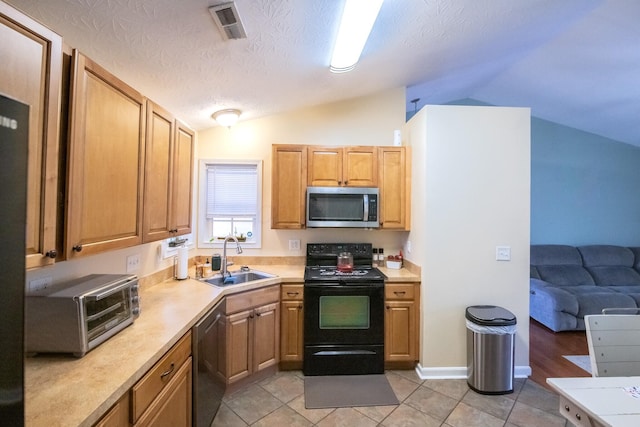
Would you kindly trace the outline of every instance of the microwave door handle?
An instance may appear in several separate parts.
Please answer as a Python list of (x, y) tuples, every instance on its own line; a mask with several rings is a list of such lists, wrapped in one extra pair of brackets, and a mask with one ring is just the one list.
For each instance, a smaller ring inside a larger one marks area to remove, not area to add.
[(363, 201), (364, 203), (364, 207), (363, 212), (364, 210), (363, 217), (363, 221), (368, 221), (369, 217), (369, 198), (368, 194), (364, 194)]

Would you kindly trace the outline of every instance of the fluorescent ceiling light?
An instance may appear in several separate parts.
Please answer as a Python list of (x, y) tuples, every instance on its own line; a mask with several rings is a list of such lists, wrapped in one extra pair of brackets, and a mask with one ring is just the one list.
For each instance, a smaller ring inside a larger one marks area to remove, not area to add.
[(221, 125), (226, 127), (230, 127), (236, 123), (242, 111), (235, 109), (227, 109), (221, 110), (216, 112), (212, 114), (212, 118)]
[(345, 4), (341, 21), (330, 65), (330, 70), (335, 73), (346, 72), (352, 70), (358, 61), (367, 39), (381, 7), (383, 0), (345, 0)]

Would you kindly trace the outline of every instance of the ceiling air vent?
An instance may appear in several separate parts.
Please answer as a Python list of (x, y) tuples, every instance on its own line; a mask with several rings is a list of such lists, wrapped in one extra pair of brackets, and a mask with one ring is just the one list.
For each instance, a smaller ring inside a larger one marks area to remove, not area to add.
[(229, 2), (209, 7), (209, 10), (216, 24), (220, 30), (225, 40), (246, 38), (247, 36), (234, 2)]

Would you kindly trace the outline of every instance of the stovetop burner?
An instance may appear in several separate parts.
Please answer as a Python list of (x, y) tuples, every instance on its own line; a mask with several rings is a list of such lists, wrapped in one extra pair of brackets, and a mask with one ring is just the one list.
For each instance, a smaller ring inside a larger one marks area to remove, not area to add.
[[(372, 267), (372, 244), (368, 243), (329, 243), (315, 244), (311, 243), (307, 245), (307, 253), (305, 275), (305, 280), (322, 281), (334, 281), (338, 280), (351, 282), (374, 281), (383, 281), (387, 278), (376, 268)], [(354, 267), (352, 271), (340, 271), (337, 266), (337, 257), (340, 252), (348, 252), (352, 254), (354, 263)]]

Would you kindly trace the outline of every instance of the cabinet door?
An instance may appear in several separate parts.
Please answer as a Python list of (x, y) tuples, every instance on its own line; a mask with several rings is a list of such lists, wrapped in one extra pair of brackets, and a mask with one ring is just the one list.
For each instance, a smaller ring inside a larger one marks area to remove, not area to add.
[(174, 235), (181, 235), (191, 233), (192, 209), (193, 160), (195, 140), (195, 132), (183, 123), (176, 120), (176, 126), (175, 147), (173, 156), (174, 162), (173, 174), (172, 205), (172, 211), (171, 222)]
[(228, 384), (232, 383), (248, 376), (252, 373), (251, 359), (253, 351), (250, 333), (250, 322), (254, 315), (252, 310), (248, 310), (227, 316), (226, 321), (227, 354), (225, 378)]
[(128, 391), (94, 426), (95, 427), (127, 427), (131, 425), (129, 421), (129, 406), (130, 404)]
[(282, 310), (281, 315), (281, 335), (280, 360), (283, 362), (299, 362), (303, 360), (303, 332), (304, 328), (303, 317), (303, 301), (281, 301)]
[(0, 93), (24, 103), (30, 105), (29, 125), (26, 244), (26, 269), (53, 264), (56, 257), (56, 217), (58, 174), (58, 150), (60, 115), (60, 97), (62, 77), (62, 40), (60, 36), (8, 5), (0, 1), (0, 56), (2, 63), (2, 78), (0, 78)]
[(279, 344), (280, 318), (279, 303), (271, 303), (254, 309), (252, 339), (254, 348), (252, 361), (253, 367), (253, 372), (257, 372), (261, 370), (277, 364), (279, 360)]
[(376, 147), (344, 147), (343, 170), (343, 181), (342, 185), (352, 187), (376, 187), (378, 183), (378, 166), (377, 151)]
[(305, 216), (307, 177), (307, 147), (298, 145), (272, 145), (272, 180), (271, 225), (273, 229), (302, 229), (305, 225)]
[(145, 101), (142, 95), (75, 50), (73, 55), (70, 112), (70, 127), (67, 196), (68, 202), (66, 223), (67, 229), (66, 250), (67, 258), (73, 258), (140, 244), (142, 240), (142, 220), (145, 111)]
[(308, 146), (308, 176), (307, 180), (309, 186), (339, 186), (343, 185), (343, 148), (331, 147)]
[(405, 147), (379, 147), (379, 158), (380, 162), (379, 181), (380, 201), (379, 203), (381, 228), (388, 229), (399, 229), (408, 230), (410, 225), (410, 212), (409, 195), (410, 189), (408, 168), (406, 158), (406, 152)]
[(170, 113), (151, 101), (147, 101), (146, 141), (145, 154), (144, 207), (144, 219), (143, 223), (144, 243), (171, 237), (172, 226), (171, 221), (172, 200), (173, 160), (174, 132), (175, 119)]
[(191, 427), (192, 423), (192, 360), (190, 356), (183, 364), (175, 375), (135, 425), (137, 427), (149, 426), (156, 427)]
[(415, 303), (412, 301), (387, 301), (385, 313), (385, 361), (394, 362), (412, 362), (416, 360), (416, 343), (414, 338), (416, 325)]

